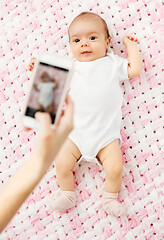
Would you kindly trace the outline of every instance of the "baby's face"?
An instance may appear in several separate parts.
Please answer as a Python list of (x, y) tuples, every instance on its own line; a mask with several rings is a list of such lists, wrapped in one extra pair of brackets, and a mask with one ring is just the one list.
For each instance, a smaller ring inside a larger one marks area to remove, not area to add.
[(110, 38), (107, 38), (104, 26), (101, 20), (96, 18), (82, 18), (77, 20), (76, 20), (70, 25), (69, 34), (70, 44), (72, 52), (74, 56), (77, 60), (81, 62), (85, 62), (92, 61), (105, 56), (109, 46), (110, 40)]
[(48, 77), (43, 77), (42, 80), (42, 82), (49, 82), (50, 80), (50, 78)]
[(42, 82), (49, 82), (50, 80), (50, 79), (49, 75), (45, 72), (44, 72), (41, 77)]

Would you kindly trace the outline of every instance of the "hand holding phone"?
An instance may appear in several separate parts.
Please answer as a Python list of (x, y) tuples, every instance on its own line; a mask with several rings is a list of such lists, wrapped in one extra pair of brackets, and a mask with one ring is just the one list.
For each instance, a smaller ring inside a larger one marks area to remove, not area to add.
[[(64, 142), (68, 135), (71, 131), (73, 128), (73, 103), (71, 99), (67, 93), (67, 95), (65, 100), (66, 102), (66, 108), (62, 113), (59, 118), (59, 120), (57, 124), (52, 126), (54, 127), (52, 129), (51, 124), (51, 120), (49, 114), (45, 113), (37, 112), (35, 116), (36, 120), (38, 121), (40, 125), (39, 134), (38, 140), (33, 150), (33, 153), (34, 159), (38, 159), (36, 161), (41, 162), (43, 169), (47, 169), (51, 164), (54, 159), (55, 156)], [(48, 167), (46, 167), (47, 165), (48, 163)]]
[(31, 128), (38, 128), (38, 123), (35, 118), (35, 113), (39, 111), (42, 112), (49, 112), (51, 116), (52, 124), (54, 123), (56, 124), (62, 111), (63, 106), (66, 95), (69, 89), (71, 79), (73, 71), (73, 65), (71, 60), (65, 57), (53, 56), (44, 55), (39, 60), (32, 58), (28, 68), (31, 72), (33, 69), (33, 74), (31, 82), (31, 86), (29, 96), (28, 94), (27, 104), (24, 111), (23, 122), (24, 126)]

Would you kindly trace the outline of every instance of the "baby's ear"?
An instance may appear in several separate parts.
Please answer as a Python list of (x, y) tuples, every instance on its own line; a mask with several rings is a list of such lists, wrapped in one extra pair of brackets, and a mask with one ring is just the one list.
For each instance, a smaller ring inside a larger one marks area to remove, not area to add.
[(106, 40), (106, 49), (108, 50), (111, 40), (111, 38), (109, 36)]

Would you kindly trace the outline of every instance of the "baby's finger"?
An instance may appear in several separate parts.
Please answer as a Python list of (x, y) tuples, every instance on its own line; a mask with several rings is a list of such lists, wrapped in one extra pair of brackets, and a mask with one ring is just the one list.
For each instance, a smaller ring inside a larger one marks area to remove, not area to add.
[(128, 39), (133, 41), (135, 39), (131, 36), (127, 36)]
[(34, 67), (34, 63), (33, 62), (29, 64), (30, 67)]
[(31, 129), (32, 128), (24, 127), (23, 126), (24, 131), (30, 131)]
[(28, 69), (30, 71), (32, 71), (33, 69), (30, 65)]
[(33, 70), (34, 66), (34, 63), (30, 63), (28, 68), (30, 71)]
[(138, 42), (138, 39), (131, 36), (127, 36), (128, 39), (134, 42)]

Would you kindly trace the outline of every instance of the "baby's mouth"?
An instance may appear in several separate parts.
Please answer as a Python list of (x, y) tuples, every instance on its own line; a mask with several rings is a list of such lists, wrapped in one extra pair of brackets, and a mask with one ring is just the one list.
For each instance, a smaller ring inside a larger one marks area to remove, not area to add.
[(92, 53), (91, 51), (84, 51), (80, 54), (86, 55)]

